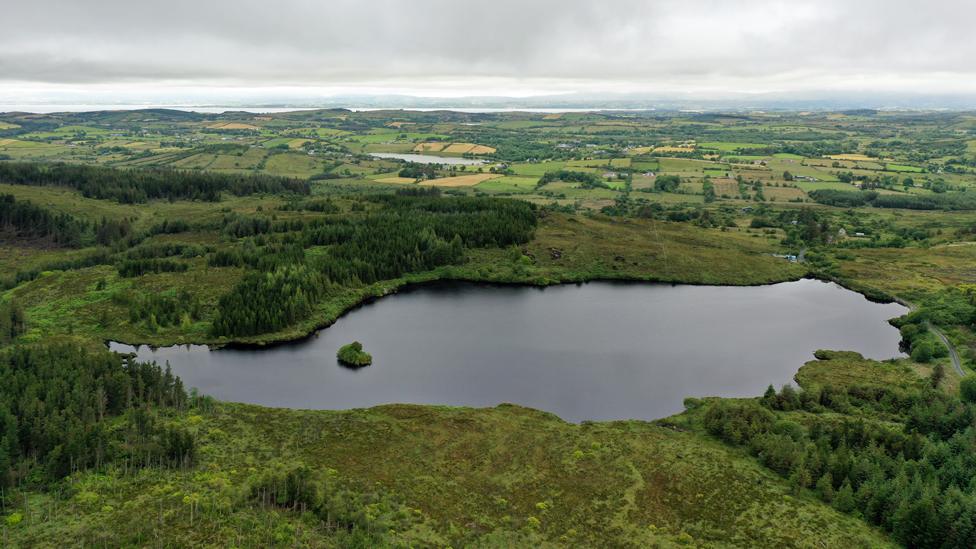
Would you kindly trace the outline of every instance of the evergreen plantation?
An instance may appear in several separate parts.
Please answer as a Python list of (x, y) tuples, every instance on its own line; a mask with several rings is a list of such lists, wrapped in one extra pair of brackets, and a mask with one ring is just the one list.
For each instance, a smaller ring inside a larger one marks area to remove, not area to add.
[(168, 411), (184, 410), (189, 402), (180, 380), (158, 365), (133, 362), (105, 352), (92, 352), (72, 344), (9, 347), (0, 354), (0, 488), (23, 487), (44, 488), (75, 472), (101, 468), (110, 463), (124, 461), (134, 466), (190, 467), (194, 459), (194, 442), (191, 435), (178, 427), (170, 427), (164, 417)]
[(22, 236), (41, 238), (49, 237), (56, 244), (72, 247), (80, 244), (84, 233), (88, 231), (89, 227), (67, 214), (56, 214), (46, 209), (36, 206), (29, 202), (18, 202), (13, 195), (0, 195), (0, 226), (13, 231)]
[[(976, 481), (976, 430), (973, 426), (976, 402), (963, 400), (958, 395), (948, 395), (926, 383), (912, 383), (902, 386), (887, 386), (866, 382), (847, 386), (811, 384), (798, 391), (787, 385), (778, 394), (771, 386), (763, 398), (757, 401), (717, 401), (704, 407), (703, 420), (706, 431), (732, 444), (745, 447), (762, 463), (787, 479), (797, 493), (809, 489), (841, 512), (855, 514), (887, 531), (906, 547), (970, 547), (976, 544), (976, 498), (970, 489)], [(860, 367), (857, 354), (818, 352), (818, 359), (842, 362), (836, 367)], [(877, 417), (884, 422), (865, 421), (864, 417)], [(932, 375), (934, 384), (939, 382), (940, 373)]]
[(64, 186), (78, 189), (84, 196), (118, 201), (122, 203), (141, 203), (151, 199), (179, 199), (219, 201), (222, 192), (240, 195), (274, 192), (287, 192), (309, 194), (308, 182), (280, 177), (260, 175), (232, 175), (161, 169), (116, 170), (98, 167), (58, 163), (50, 164), (0, 162), (0, 182), (21, 185), (41, 185)]
[[(251, 224), (247, 236), (270, 235), (261, 247), (226, 251), (214, 258), (212, 265), (248, 265), (258, 270), (247, 274), (231, 292), (220, 299), (213, 331), (216, 336), (248, 336), (275, 331), (308, 317), (317, 301), (334, 286), (370, 284), (465, 261), (465, 249), (484, 247), (506, 247), (527, 242), (535, 226), (535, 209), (527, 203), (485, 198), (439, 198), (435, 196), (401, 195), (372, 197), (367, 213), (359, 217), (327, 219), (316, 223)], [(329, 252), (310, 261), (303, 250), (313, 246), (326, 246)], [(233, 225), (240, 228), (240, 220), (234, 220)], [(241, 236), (241, 230), (234, 230), (235, 236)]]

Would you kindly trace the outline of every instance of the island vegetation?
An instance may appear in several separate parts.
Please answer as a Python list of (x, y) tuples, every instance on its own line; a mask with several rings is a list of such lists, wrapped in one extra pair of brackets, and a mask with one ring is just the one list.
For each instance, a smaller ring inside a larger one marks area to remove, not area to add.
[(372, 361), (372, 356), (364, 350), (363, 346), (359, 341), (355, 341), (339, 348), (337, 355), (338, 360), (343, 364), (352, 367), (357, 368), (371, 365)]
[[(971, 112), (734, 113), (624, 112), (542, 114), (378, 111), (354, 112), (337, 109), (259, 115), (152, 111), (0, 115), (0, 525), (10, 546), (45, 546), (70, 538), (84, 545), (354, 546), (849, 546), (970, 547), (976, 545), (976, 501), (972, 498), (976, 328), (976, 130)], [(880, 363), (841, 350), (823, 351), (796, 373), (797, 385), (745, 399), (689, 399), (686, 412), (656, 421), (567, 423), (547, 413), (509, 405), (480, 409), (401, 405), (342, 411), (301, 411), (222, 402), (187, 391), (171, 371), (106, 351), (103, 341), (154, 344), (266, 344), (305, 337), (360, 303), (418, 282), (461, 280), (541, 285), (601, 279), (735, 285), (765, 284), (803, 277), (836, 281), (875, 300), (903, 302), (912, 312), (896, 320), (905, 357)], [(418, 153), (487, 159), (484, 165), (412, 164), (376, 157), (372, 153)]]

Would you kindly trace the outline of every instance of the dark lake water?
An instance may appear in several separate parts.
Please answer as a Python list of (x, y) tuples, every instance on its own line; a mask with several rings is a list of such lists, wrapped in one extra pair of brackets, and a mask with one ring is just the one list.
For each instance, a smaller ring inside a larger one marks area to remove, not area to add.
[[(509, 402), (549, 411), (569, 421), (661, 418), (681, 411), (685, 396), (757, 396), (771, 383), (777, 386), (790, 382), (795, 372), (818, 348), (853, 350), (875, 359), (898, 357), (899, 332), (885, 321), (908, 311), (899, 304), (877, 304), (831, 283), (805, 280), (760, 287), (727, 287), (607, 283), (556, 286), (543, 289), (462, 284), (426, 286), (398, 293), (349, 312), (332, 326), (304, 341), (257, 350), (227, 349), (212, 351), (202, 346), (137, 349), (140, 359), (168, 362), (185, 383), (219, 399), (293, 408), (344, 409), (390, 403), (444, 404), (483, 407)], [(374, 356), (372, 366), (353, 371), (337, 364), (337, 348), (356, 339)], [(112, 343), (113, 350), (132, 351), (133, 347)]]

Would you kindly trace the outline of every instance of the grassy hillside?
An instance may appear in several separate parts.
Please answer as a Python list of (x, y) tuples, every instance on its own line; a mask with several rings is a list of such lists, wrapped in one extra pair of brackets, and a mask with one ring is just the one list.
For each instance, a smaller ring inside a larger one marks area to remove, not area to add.
[[(28, 498), (30, 511), (21, 523), (7, 527), (8, 541), (15, 546), (52, 546), (67, 538), (88, 545), (141, 545), (162, 542), (168, 546), (337, 546), (357, 543), (424, 546), (618, 546), (814, 547), (819, 546), (880, 547), (891, 545), (883, 536), (805, 495), (793, 495), (787, 484), (740, 452), (690, 432), (639, 421), (572, 425), (547, 414), (510, 405), (482, 410), (398, 405), (343, 412), (277, 410), (237, 404), (220, 404), (208, 411), (194, 410), (178, 420), (199, 436), (199, 468), (189, 471), (143, 470), (132, 473), (116, 466), (100, 474), (77, 474), (65, 482), (60, 499), (34, 493)], [(265, 504), (252, 493), (269, 471), (288, 471), (303, 466), (323, 474), (330, 493), (350, 490), (345, 499), (362, 503), (362, 518), (343, 518), (342, 504), (335, 501), (332, 519)], [(352, 519), (371, 531), (368, 542), (355, 539), (334, 523)]]

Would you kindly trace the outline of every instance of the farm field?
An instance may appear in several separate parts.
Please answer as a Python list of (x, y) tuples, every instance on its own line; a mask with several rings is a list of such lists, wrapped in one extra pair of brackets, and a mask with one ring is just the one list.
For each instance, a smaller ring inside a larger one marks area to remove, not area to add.
[[(382, 111), (351, 113), (305, 111), (264, 115), (231, 115), (165, 114), (137, 136), (111, 128), (133, 114), (116, 116), (108, 123), (96, 114), (74, 114), (56, 122), (1, 115), (0, 156), (15, 160), (54, 160), (123, 167), (158, 167), (246, 174), (255, 173), (321, 180), (342, 180), (359, 186), (401, 184), (418, 177), (401, 173), (405, 164), (369, 157), (370, 151), (443, 155), (446, 163), (420, 178), (458, 193), (515, 193), (539, 204), (552, 201), (598, 212), (630, 197), (665, 206), (698, 208), (705, 202), (702, 181), (707, 177), (721, 188), (707, 203), (713, 207), (752, 199), (813, 205), (815, 192), (872, 189), (886, 195), (924, 196), (933, 189), (962, 190), (976, 183), (976, 169), (943, 168), (952, 157), (941, 152), (922, 162), (911, 148), (897, 144), (882, 152), (857, 150), (866, 140), (845, 141), (852, 150), (797, 153), (807, 145), (796, 138), (810, 132), (835, 135), (833, 115), (751, 115), (726, 126), (726, 121), (699, 123), (703, 115), (676, 113), (664, 116), (668, 123), (634, 114), (586, 113), (545, 117), (520, 114), (446, 114), (432, 118), (409, 112), (397, 112), (395, 121)], [(572, 181), (540, 186), (523, 179), (499, 179), (460, 173), (448, 161), (463, 156), (480, 156), (489, 161), (482, 170), (511, 178), (537, 178), (559, 171), (589, 173), (603, 181), (597, 185)], [(654, 177), (675, 176), (682, 180), (683, 194), (657, 193)], [(907, 132), (932, 130), (929, 121), (902, 123), (895, 115), (879, 114), (874, 117), (889, 120)], [(856, 135), (861, 124), (877, 123), (864, 116), (844, 118), (849, 134)], [(740, 179), (748, 187), (767, 187), (769, 192), (738, 193)], [(968, 154), (973, 140), (958, 137), (958, 154)], [(622, 128), (640, 135), (638, 140), (605, 132)], [(602, 144), (588, 142), (594, 131), (606, 136)]]
[(437, 187), (471, 187), (483, 182), (502, 176), (495, 174), (485, 173), (487, 174), (472, 174), (449, 177), (434, 179), (425, 183)]
[(508, 192), (513, 193), (529, 193), (535, 190), (538, 180), (537, 178), (516, 176), (504, 176), (499, 178), (493, 178), (479, 183), (476, 187), (478, 191), (502, 193)]
[(250, 124), (238, 122), (216, 122), (218, 123), (211, 124), (207, 126), (208, 129), (219, 130), (260, 130), (259, 126), (257, 126)]
[(470, 143), (447, 143), (428, 142), (424, 143), (419, 143), (413, 150), (420, 153), (466, 154), (479, 155), (492, 154), (496, 152), (496, 149), (487, 146)]

